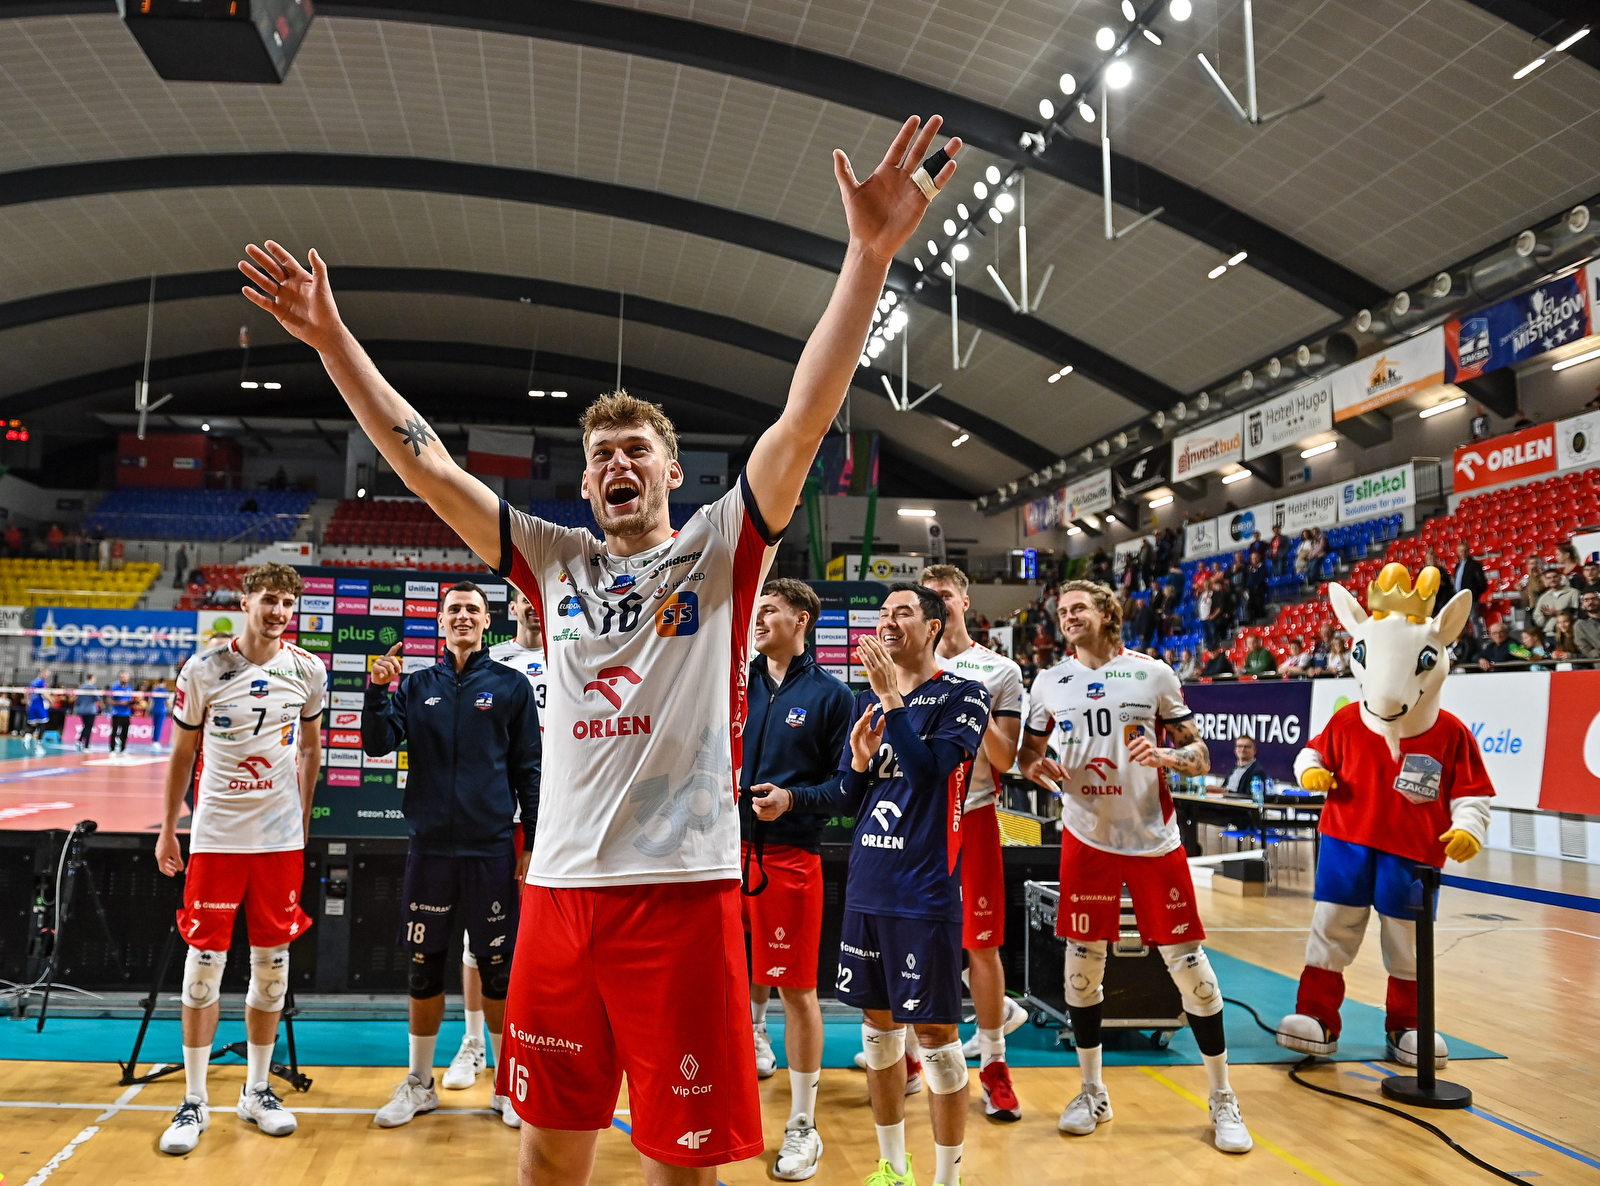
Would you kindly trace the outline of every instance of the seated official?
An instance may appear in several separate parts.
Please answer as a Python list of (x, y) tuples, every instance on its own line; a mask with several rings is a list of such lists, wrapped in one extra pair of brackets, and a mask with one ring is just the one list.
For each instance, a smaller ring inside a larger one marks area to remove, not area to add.
[(1255, 740), (1246, 734), (1235, 738), (1234, 747), (1236, 762), (1234, 769), (1228, 773), (1224, 791), (1230, 795), (1249, 795), (1259, 803), (1264, 795), (1268, 777), (1265, 770), (1256, 760), (1257, 748)]

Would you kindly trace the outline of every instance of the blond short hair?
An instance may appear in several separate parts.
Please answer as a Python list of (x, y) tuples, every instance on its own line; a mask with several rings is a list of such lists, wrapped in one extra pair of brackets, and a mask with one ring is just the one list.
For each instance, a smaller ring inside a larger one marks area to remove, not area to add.
[(259, 591), (274, 590), (291, 593), (297, 599), (304, 592), (304, 582), (295, 568), (282, 563), (269, 561), (250, 569), (242, 579), (241, 586), (243, 594), (248, 595)]
[(1058, 600), (1069, 592), (1079, 592), (1087, 594), (1091, 599), (1095, 608), (1105, 619), (1103, 630), (1108, 641), (1120, 646), (1123, 614), (1119, 600), (1108, 586), (1084, 580), (1069, 580), (1059, 585)]
[(639, 399), (619, 390), (599, 397), (586, 408), (580, 418), (583, 448), (586, 456), (591, 437), (595, 432), (624, 428), (647, 427), (653, 430), (663, 442), (669, 460), (677, 460), (679, 452), (678, 440), (675, 427), (660, 405)]
[(944, 581), (954, 585), (964, 596), (968, 593), (969, 579), (965, 573), (956, 566), (948, 564), (936, 564), (924, 567), (919, 577), (919, 583), (925, 585), (931, 580)]

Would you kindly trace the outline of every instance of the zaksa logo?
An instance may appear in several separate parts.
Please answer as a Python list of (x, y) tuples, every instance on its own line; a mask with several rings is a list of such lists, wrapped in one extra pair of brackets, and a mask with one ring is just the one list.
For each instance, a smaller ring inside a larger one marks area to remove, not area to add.
[(1110, 759), (1103, 756), (1099, 756), (1089, 760), (1085, 765), (1087, 769), (1093, 772), (1096, 778), (1103, 781), (1109, 778), (1109, 771), (1118, 769), (1117, 764)]
[(641, 683), (641, 678), (629, 668), (625, 666), (614, 666), (601, 669), (596, 678), (585, 685), (584, 691), (597, 691), (619, 711), (622, 707), (622, 698), (615, 690), (619, 680), (625, 679), (635, 686)]

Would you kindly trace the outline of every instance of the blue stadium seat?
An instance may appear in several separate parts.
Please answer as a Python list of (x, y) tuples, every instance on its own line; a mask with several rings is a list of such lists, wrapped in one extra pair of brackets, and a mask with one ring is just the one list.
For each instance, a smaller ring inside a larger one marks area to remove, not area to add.
[[(185, 488), (133, 488), (111, 491), (84, 520), (84, 531), (122, 538), (210, 540), (238, 539), (265, 542), (291, 538), (316, 496), (313, 492), (220, 490)], [(254, 498), (258, 510), (246, 513), (239, 509), (247, 498)]]

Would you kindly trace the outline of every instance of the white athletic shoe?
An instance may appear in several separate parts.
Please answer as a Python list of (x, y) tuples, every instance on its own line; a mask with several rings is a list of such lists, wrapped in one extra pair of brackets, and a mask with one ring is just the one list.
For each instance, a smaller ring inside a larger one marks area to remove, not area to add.
[(1318, 1055), (1329, 1055), (1337, 1050), (1337, 1037), (1331, 1037), (1321, 1021), (1308, 1015), (1290, 1014), (1281, 1019), (1277, 1027), (1276, 1042), (1279, 1046), (1304, 1053)]
[(1229, 1153), (1246, 1153), (1253, 1147), (1253, 1140), (1242, 1119), (1236, 1096), (1232, 1090), (1217, 1090), (1210, 1094), (1209, 1107), (1214, 1128), (1216, 1146), (1221, 1151)]
[(492, 1095), (491, 1102), (491, 1109), (499, 1114), (504, 1124), (512, 1129), (519, 1129), (523, 1123), (522, 1119), (517, 1113), (508, 1097), (500, 1095)]
[[(1389, 1061), (1414, 1068), (1418, 1065), (1417, 1052), (1418, 1030), (1408, 1029), (1403, 1031), (1389, 1031), (1386, 1036), (1386, 1057)], [(1448, 1063), (1448, 1048), (1443, 1036), (1435, 1032), (1434, 1039), (1435, 1069), (1444, 1070)]]
[(407, 1124), (417, 1115), (435, 1110), (441, 1105), (435, 1087), (423, 1085), (414, 1074), (409, 1074), (393, 1091), (390, 1101), (377, 1111), (375, 1121), (380, 1127), (391, 1128)]
[(810, 1117), (802, 1115), (790, 1121), (786, 1127), (783, 1141), (772, 1172), (775, 1179), (786, 1181), (801, 1181), (809, 1179), (816, 1173), (824, 1145)]
[(261, 1083), (252, 1088), (248, 1086), (242, 1087), (236, 1113), (239, 1119), (256, 1124), (263, 1133), (272, 1136), (284, 1136), (293, 1133), (297, 1127), (297, 1120), (293, 1113), (284, 1107), (269, 1083)]
[(758, 1079), (767, 1079), (774, 1075), (777, 1067), (775, 1055), (771, 1042), (764, 1025), (753, 1026), (756, 1071)]
[[(1003, 1035), (1008, 1035), (1016, 1030), (1028, 1020), (1028, 1011), (1014, 998), (1007, 996), (1004, 1000), (1004, 1008), (1002, 1030)], [(975, 1031), (973, 1036), (963, 1044), (962, 1052), (965, 1059), (975, 1059), (981, 1057), (980, 1046), (980, 1035)]]
[[(909, 1096), (920, 1092), (923, 1087), (921, 1064), (920, 1060), (914, 1060), (906, 1055), (907, 1077), (905, 1095)], [(864, 1070), (868, 1069), (865, 1052), (857, 1052), (854, 1056), (854, 1061), (857, 1068)]]
[(187, 1095), (177, 1110), (172, 1121), (160, 1137), (159, 1147), (162, 1152), (178, 1155), (187, 1154), (197, 1147), (200, 1136), (208, 1129), (210, 1121), (209, 1107), (198, 1096)]
[(1102, 1083), (1092, 1089), (1086, 1086), (1065, 1108), (1058, 1121), (1058, 1130), (1073, 1135), (1087, 1135), (1095, 1131), (1098, 1124), (1111, 1120), (1113, 1115), (1107, 1091)]
[(478, 1075), (486, 1069), (486, 1048), (483, 1039), (464, 1036), (458, 1051), (452, 1060), (442, 1080), (442, 1086), (448, 1090), (463, 1090), (473, 1086)]

